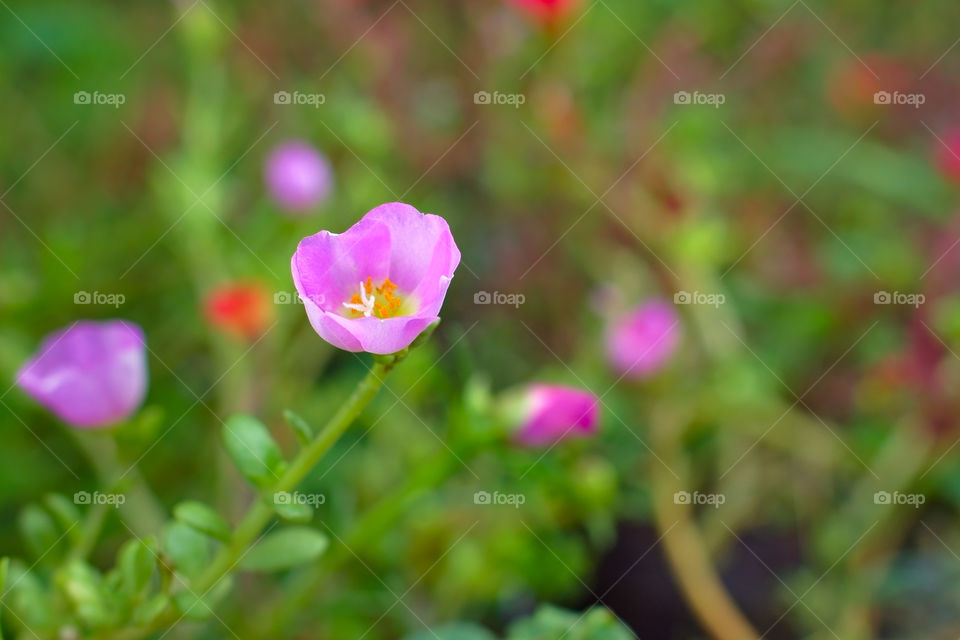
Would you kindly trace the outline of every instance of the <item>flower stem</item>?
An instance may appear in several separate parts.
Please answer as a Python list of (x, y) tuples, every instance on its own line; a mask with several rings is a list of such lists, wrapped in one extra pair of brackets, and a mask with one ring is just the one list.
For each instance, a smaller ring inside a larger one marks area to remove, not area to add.
[[(374, 365), (352, 394), (317, 436), (302, 449), (276, 484), (272, 491), (288, 491), (294, 489), (332, 447), (377, 393), (394, 364), (378, 364)], [(238, 525), (230, 543), (223, 547), (208, 567), (190, 586), (195, 593), (204, 594), (232, 570), (275, 513), (265, 500), (259, 499), (253, 505)]]
[[(123, 494), (124, 499), (119, 508), (124, 517), (124, 521), (137, 536), (144, 537), (155, 534), (160, 528), (164, 520), (164, 511), (137, 468), (133, 467), (128, 468), (120, 461), (116, 444), (111, 434), (70, 429), (69, 432), (88, 458), (104, 490)], [(89, 530), (84, 533), (93, 538), (83, 543), (92, 547), (99, 532), (99, 523), (92, 515), (88, 522)]]

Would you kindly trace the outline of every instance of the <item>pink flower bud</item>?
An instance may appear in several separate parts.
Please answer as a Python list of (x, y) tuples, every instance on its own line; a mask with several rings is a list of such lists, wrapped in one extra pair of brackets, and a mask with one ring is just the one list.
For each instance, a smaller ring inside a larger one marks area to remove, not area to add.
[(608, 329), (606, 336), (606, 349), (608, 359), (613, 369), (623, 376), (638, 379), (649, 377), (659, 371), (673, 355), (679, 342), (679, 319), (672, 305), (662, 300), (657, 299), (645, 303), (615, 320)]
[(16, 382), (25, 392), (69, 425), (79, 428), (93, 428), (109, 426), (126, 420), (140, 407), (146, 392), (148, 375), (144, 334), (138, 325), (120, 320), (102, 322), (80, 321), (45, 338), (38, 352), (22, 366), (16, 376)]
[(558, 385), (534, 384), (525, 389), (520, 398), (518, 427), (515, 433), (516, 440), (522, 444), (530, 446), (538, 446), (549, 445), (564, 439), (591, 436), (596, 432), (599, 422), (599, 401), (594, 394), (580, 389)]
[(273, 149), (266, 160), (264, 172), (268, 191), (278, 205), (293, 213), (302, 213), (318, 205), (329, 196), (332, 185), (332, 170), (328, 161), (319, 151), (303, 141), (291, 141), (282, 144)]

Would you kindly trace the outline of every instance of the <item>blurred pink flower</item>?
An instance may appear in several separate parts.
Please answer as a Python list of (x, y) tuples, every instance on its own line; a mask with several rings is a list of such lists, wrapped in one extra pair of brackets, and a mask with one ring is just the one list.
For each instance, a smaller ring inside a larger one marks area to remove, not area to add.
[(934, 139), (934, 158), (936, 163), (942, 174), (949, 179), (956, 182), (960, 182), (960, 128), (953, 128), (940, 135), (938, 139)]
[(301, 241), (292, 259), (293, 280), (313, 327), (322, 338), (339, 348), (349, 351), (364, 351), (376, 354), (391, 354), (406, 348), (427, 326), (436, 321), (448, 287), (461, 256), (446, 221), (440, 216), (421, 213), (412, 206), (401, 203), (388, 203), (375, 208), (341, 235), (324, 230)]
[(146, 392), (148, 375), (144, 334), (138, 325), (120, 320), (103, 322), (81, 321), (47, 336), (36, 354), (22, 366), (16, 375), (16, 382), (25, 392), (71, 426), (82, 428), (106, 427), (128, 419), (141, 404)]
[(518, 442), (531, 446), (548, 445), (569, 438), (591, 436), (596, 432), (599, 421), (599, 402), (595, 395), (587, 391), (567, 386), (540, 384), (533, 384), (525, 389), (522, 397), (520, 414), (520, 423), (515, 435)]
[(555, 20), (564, 16), (573, 10), (580, 0), (510, 0), (511, 3), (537, 18), (546, 21), (550, 21)]
[(612, 367), (623, 376), (638, 379), (649, 377), (661, 369), (674, 353), (679, 341), (679, 319), (672, 305), (665, 301), (657, 299), (645, 303), (628, 312), (614, 321), (607, 331), (606, 338), (606, 348), (608, 359)]
[(328, 161), (319, 151), (304, 141), (294, 140), (282, 144), (274, 148), (268, 156), (264, 168), (265, 179), (269, 193), (278, 205), (291, 212), (302, 213), (316, 206), (326, 199), (332, 187), (332, 170)]

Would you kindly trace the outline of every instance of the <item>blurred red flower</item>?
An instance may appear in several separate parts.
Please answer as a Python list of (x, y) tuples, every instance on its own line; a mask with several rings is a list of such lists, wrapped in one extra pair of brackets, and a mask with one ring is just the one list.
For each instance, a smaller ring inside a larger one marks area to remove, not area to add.
[(934, 149), (933, 148), (934, 158), (938, 168), (945, 177), (955, 182), (960, 182), (960, 128), (953, 128), (942, 134), (933, 141)]
[(215, 328), (231, 336), (246, 340), (257, 339), (267, 328), (274, 318), (270, 292), (260, 283), (236, 282), (223, 285), (210, 291), (205, 300), (205, 312), (208, 322)]

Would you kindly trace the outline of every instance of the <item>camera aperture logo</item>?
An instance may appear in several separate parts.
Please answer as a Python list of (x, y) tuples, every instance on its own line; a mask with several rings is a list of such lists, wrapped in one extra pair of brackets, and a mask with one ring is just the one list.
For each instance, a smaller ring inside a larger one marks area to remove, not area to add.
[(883, 491), (877, 491), (874, 495), (874, 504), (881, 505), (910, 505), (917, 509), (927, 500), (924, 494), (907, 494), (896, 491), (891, 492)]
[(307, 505), (315, 508), (325, 503), (325, 494), (318, 494), (302, 493), (298, 491), (292, 492), (280, 491), (274, 493), (273, 500), (275, 505)]
[(476, 105), (510, 105), (517, 109), (526, 102), (526, 96), (523, 94), (509, 94), (496, 91), (491, 93), (486, 91), (479, 91), (474, 94), (473, 100)]
[(110, 94), (97, 91), (90, 92), (86, 91), (79, 91), (74, 93), (73, 98), (74, 104), (83, 105), (110, 105), (117, 109), (126, 102), (126, 98), (125, 94)]
[(705, 93), (698, 91), (691, 92), (685, 91), (676, 91), (673, 98), (674, 104), (681, 105), (710, 105), (717, 109), (727, 100), (724, 93)]
[(708, 305), (716, 308), (725, 303), (725, 295), (721, 293), (704, 293), (697, 291), (691, 292), (683, 291), (679, 291), (674, 294), (674, 304), (679, 305)]
[(525, 303), (525, 295), (518, 293), (505, 293), (497, 291), (492, 292), (484, 291), (479, 291), (474, 294), (474, 304), (483, 305), (508, 305), (516, 308)]
[(925, 303), (925, 295), (917, 293), (905, 293), (897, 291), (891, 292), (883, 291), (879, 291), (874, 293), (874, 304), (883, 305), (891, 305), (889, 304), (914, 306), (916, 308)]
[(274, 93), (274, 103), (278, 105), (308, 105), (316, 108), (325, 103), (325, 95), (321, 93), (305, 93), (298, 91), (289, 92), (280, 90)]
[(92, 292), (83, 291), (79, 291), (74, 294), (74, 303), (80, 305), (94, 304), (97, 305), (108, 305), (117, 308), (125, 303), (125, 295), (117, 293), (104, 293), (96, 291)]
[(496, 491), (491, 493), (487, 491), (476, 491), (473, 497), (474, 504), (481, 505), (511, 505), (518, 508), (525, 503), (526, 499), (524, 494), (509, 494)]
[(74, 494), (74, 504), (81, 505), (111, 505), (117, 508), (125, 503), (127, 497), (123, 494), (112, 494), (102, 493), (98, 491), (93, 492), (92, 494), (86, 491), (79, 491)]
[(677, 491), (674, 495), (674, 503), (680, 505), (708, 505), (717, 508), (726, 502), (726, 498), (724, 494), (708, 494), (695, 491), (692, 493), (685, 491)]

